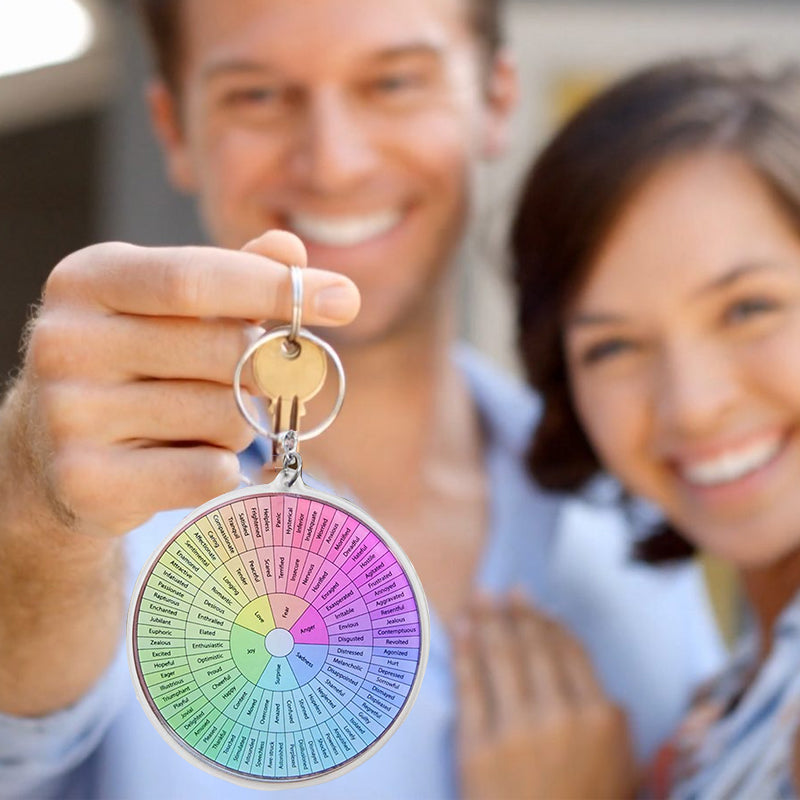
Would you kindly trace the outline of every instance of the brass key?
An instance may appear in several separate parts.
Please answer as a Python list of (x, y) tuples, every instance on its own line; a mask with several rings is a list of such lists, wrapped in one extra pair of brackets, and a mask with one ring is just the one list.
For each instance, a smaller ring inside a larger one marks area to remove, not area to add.
[(269, 402), (269, 411), (274, 433), (282, 433), (289, 430), (298, 431), (300, 422), (305, 413), (305, 404), (321, 390), (327, 374), (327, 357), (325, 352), (314, 343), (300, 336), (294, 346), (286, 339), (276, 339), (267, 342), (253, 354), (252, 365), (255, 381)]

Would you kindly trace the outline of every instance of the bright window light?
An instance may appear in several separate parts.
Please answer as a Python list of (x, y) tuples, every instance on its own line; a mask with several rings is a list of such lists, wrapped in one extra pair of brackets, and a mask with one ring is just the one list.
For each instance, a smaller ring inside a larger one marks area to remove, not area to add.
[(77, 58), (87, 51), (94, 37), (94, 23), (87, 9), (78, 0), (0, 0), (0, 77), (69, 61)]

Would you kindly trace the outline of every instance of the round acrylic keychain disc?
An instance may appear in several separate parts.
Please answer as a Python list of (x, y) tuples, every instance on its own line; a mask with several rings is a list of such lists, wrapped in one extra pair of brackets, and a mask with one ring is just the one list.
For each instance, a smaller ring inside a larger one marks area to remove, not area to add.
[(129, 658), (138, 696), (153, 724), (172, 747), (199, 767), (238, 783), (269, 789), (320, 782), (355, 767), (383, 744), (405, 718), (418, 692), (427, 659), (429, 635), (428, 611), (422, 588), (409, 560), (383, 529), (362, 510), (340, 498), (308, 488), (298, 476), (289, 484), (284, 471), (268, 486), (242, 488), (212, 500), (189, 515), (144, 566), (135, 589), (128, 621)]

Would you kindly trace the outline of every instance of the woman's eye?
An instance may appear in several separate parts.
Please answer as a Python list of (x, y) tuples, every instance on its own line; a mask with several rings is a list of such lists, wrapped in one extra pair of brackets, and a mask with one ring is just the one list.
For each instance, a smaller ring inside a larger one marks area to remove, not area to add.
[(634, 350), (635, 346), (634, 343), (623, 339), (610, 339), (595, 343), (586, 349), (581, 356), (581, 362), (587, 365), (591, 365)]
[(744, 322), (748, 320), (777, 310), (778, 304), (773, 301), (766, 298), (762, 298), (754, 297), (741, 300), (734, 303), (726, 309), (724, 316), (725, 322), (733, 324)]

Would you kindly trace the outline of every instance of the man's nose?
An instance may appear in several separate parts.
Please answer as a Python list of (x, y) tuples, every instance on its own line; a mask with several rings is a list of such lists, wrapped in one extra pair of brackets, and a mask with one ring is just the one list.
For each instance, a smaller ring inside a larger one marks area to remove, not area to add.
[(669, 433), (690, 437), (712, 433), (724, 423), (728, 414), (735, 406), (741, 390), (741, 380), (732, 355), (717, 343), (706, 343), (693, 341), (672, 345), (663, 352), (659, 362), (655, 404), (660, 422)]
[(293, 147), (292, 164), (294, 171), (303, 181), (306, 187), (320, 194), (339, 194), (355, 187), (374, 170), (378, 162), (375, 131), (365, 110), (359, 108), (356, 102), (334, 89), (321, 91), (309, 99), (304, 120)]

